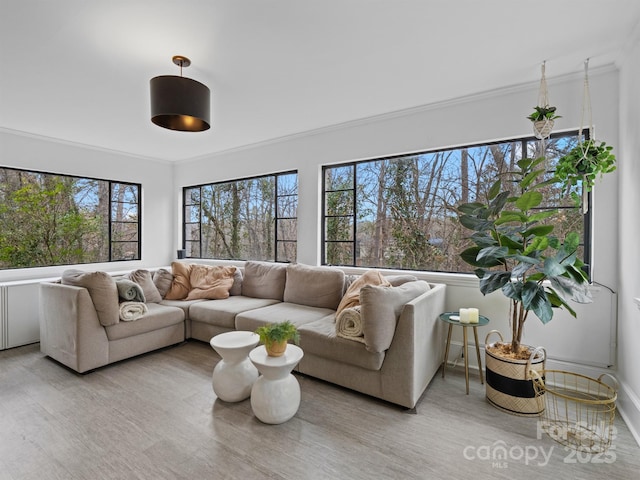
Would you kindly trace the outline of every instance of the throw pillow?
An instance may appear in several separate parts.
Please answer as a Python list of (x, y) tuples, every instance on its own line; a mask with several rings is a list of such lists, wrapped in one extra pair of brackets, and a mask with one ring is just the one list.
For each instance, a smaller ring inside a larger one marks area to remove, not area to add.
[(229, 293), (234, 281), (235, 266), (212, 266), (195, 264), (191, 266), (190, 277), (191, 290), (185, 300), (206, 299), (224, 299), (229, 297)]
[(360, 292), (361, 311), (365, 344), (367, 350), (376, 353), (382, 352), (388, 349), (392, 342), (396, 327), (397, 321), (404, 305), (430, 289), (427, 282), (421, 280), (406, 283), (398, 287), (367, 285), (363, 286)]
[(173, 279), (173, 274), (165, 269), (160, 269), (154, 272), (152, 279), (162, 298), (164, 299), (171, 286)]
[(86, 288), (90, 296), (96, 310), (97, 315), (101, 325), (106, 326), (116, 325), (119, 321), (119, 303), (118, 292), (115, 281), (110, 275), (105, 272), (83, 272), (79, 270), (71, 269), (63, 272), (61, 280), (62, 284)]
[(151, 273), (147, 270), (139, 269), (129, 273), (128, 278), (132, 281), (139, 285), (142, 289), (146, 303), (158, 303), (162, 301), (162, 297), (153, 281)]
[(338, 305), (336, 313), (336, 318), (339, 313), (347, 308), (351, 308), (360, 305), (360, 291), (363, 286), (368, 285), (391, 285), (380, 272), (376, 270), (368, 270), (352, 282)]
[(321, 308), (336, 309), (341, 299), (344, 281), (344, 273), (342, 270), (335, 268), (315, 266), (310, 266), (302, 264), (288, 264), (286, 272), (286, 283), (283, 298), (285, 302), (287, 302)]
[(242, 284), (242, 295), (256, 298), (273, 299), (283, 301), (286, 278), (287, 264), (252, 261), (247, 261), (245, 265)]
[(192, 266), (193, 265), (175, 261), (171, 263), (173, 278), (171, 286), (164, 298), (168, 300), (181, 300), (185, 299), (191, 290), (190, 279), (190, 271)]

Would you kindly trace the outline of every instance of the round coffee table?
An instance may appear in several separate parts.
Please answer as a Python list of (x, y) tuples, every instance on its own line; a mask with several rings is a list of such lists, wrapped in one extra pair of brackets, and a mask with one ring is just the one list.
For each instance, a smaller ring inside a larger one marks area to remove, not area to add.
[(294, 345), (288, 345), (284, 354), (279, 357), (271, 357), (267, 355), (265, 347), (261, 345), (253, 349), (249, 354), (249, 358), (258, 369), (261, 374), (253, 385), (251, 392), (251, 406), (256, 417), (263, 422), (269, 424), (278, 424), (286, 422), (296, 414), (300, 404), (300, 387), (296, 378), (290, 373), (304, 355), (302, 349)]
[(237, 402), (248, 398), (251, 393), (251, 389), (259, 374), (257, 370), (248, 358), (249, 353), (259, 342), (259, 336), (253, 332), (245, 331), (233, 331), (214, 336), (210, 341), (210, 346), (223, 358), (214, 368), (212, 376), (212, 386), (217, 397), (224, 401), (231, 402)]

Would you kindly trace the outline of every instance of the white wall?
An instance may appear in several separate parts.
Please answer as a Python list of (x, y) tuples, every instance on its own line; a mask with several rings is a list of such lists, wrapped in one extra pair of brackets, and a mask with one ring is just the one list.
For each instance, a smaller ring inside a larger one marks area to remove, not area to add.
[(620, 183), (619, 194), (619, 211), (620, 219), (617, 240), (621, 254), (618, 260), (620, 281), (619, 310), (619, 348), (618, 352), (619, 372), (619, 379), (622, 385), (618, 402), (627, 422), (634, 432), (637, 440), (640, 444), (640, 303), (636, 304), (634, 298), (640, 298), (640, 249), (638, 240), (640, 236), (640, 129), (640, 91), (637, 86), (640, 79), (640, 25), (621, 66), (620, 77), (621, 92), (620, 99), (620, 129), (619, 168)]
[[(49, 172), (139, 183), (142, 184), (142, 256), (140, 261), (94, 264), (76, 267), (83, 269), (116, 271), (133, 267), (165, 265), (173, 258), (171, 248), (176, 228), (174, 221), (176, 204), (173, 197), (172, 164), (129, 156), (111, 152), (20, 134), (6, 130), (0, 130), (0, 166), (11, 167)], [(0, 282), (59, 276), (65, 267), (54, 267), (0, 271)]]

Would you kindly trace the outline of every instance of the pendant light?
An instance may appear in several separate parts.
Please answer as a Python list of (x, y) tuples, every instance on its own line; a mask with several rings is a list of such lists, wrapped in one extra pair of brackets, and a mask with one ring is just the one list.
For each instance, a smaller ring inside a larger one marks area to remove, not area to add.
[(158, 126), (172, 130), (194, 132), (204, 131), (210, 129), (210, 91), (208, 87), (197, 81), (182, 76), (182, 68), (188, 67), (192, 62), (185, 56), (173, 56), (173, 63), (180, 67), (180, 76), (167, 75), (154, 77), (150, 81), (151, 111), (151, 121)]

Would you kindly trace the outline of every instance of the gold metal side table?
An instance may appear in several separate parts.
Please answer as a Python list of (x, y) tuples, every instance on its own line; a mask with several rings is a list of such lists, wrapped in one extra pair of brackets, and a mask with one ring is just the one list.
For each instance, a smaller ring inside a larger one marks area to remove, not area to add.
[[(474, 335), (477, 358), (479, 369), (481, 384), (484, 384), (484, 380), (477, 332), (477, 328), (488, 324), (490, 320), (483, 315), (479, 315), (479, 323), (461, 323), (459, 320), (459, 312), (446, 312), (439, 315), (440, 320), (448, 324), (448, 332), (442, 371), (442, 377), (445, 378), (445, 371), (449, 353), (453, 326), (456, 325), (463, 327), (463, 337), (464, 359), (465, 368), (466, 394), (469, 395), (469, 373), (468, 356), (467, 352), (468, 346), (467, 328), (472, 326)], [(451, 318), (452, 316), (457, 318)]]

